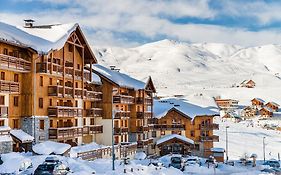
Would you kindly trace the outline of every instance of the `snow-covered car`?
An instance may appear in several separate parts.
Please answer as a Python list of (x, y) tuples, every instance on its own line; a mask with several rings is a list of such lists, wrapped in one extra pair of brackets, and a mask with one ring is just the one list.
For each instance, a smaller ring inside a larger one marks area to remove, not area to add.
[(272, 159), (267, 161), (262, 165), (267, 165), (274, 168), (280, 168), (280, 164), (279, 161), (275, 160), (276, 159)]
[(210, 156), (208, 159), (207, 158), (205, 162), (208, 166), (209, 167), (211, 165), (215, 167), (216, 169), (218, 167), (218, 163), (216, 161), (214, 157)]
[(281, 174), (281, 169), (279, 168), (266, 168), (260, 171), (262, 172), (276, 174)]
[(34, 173), (34, 175), (65, 175), (70, 172), (70, 169), (55, 157), (47, 157), (44, 162), (37, 167)]
[(200, 160), (196, 157), (189, 157), (185, 159), (185, 164), (188, 165), (193, 165), (200, 164)]
[(184, 166), (185, 168), (184, 163), (184, 162), (182, 158), (183, 157), (176, 156), (175, 157), (171, 157), (171, 164), (170, 162), (169, 167), (173, 167), (182, 170), (180, 171), (184, 171)]

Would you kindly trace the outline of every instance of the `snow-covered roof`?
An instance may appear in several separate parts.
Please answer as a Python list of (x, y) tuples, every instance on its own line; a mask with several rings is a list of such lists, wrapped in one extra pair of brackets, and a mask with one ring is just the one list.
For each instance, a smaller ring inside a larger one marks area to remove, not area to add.
[(219, 115), (216, 107), (212, 106), (203, 107), (197, 104), (191, 102), (187, 100), (174, 98), (166, 98), (168, 99), (154, 100), (153, 111), (154, 117), (159, 119), (160, 118), (164, 117), (169, 111), (174, 109), (184, 114), (193, 120), (196, 116), (210, 116)]
[(267, 102), (273, 104), (275, 106), (279, 107), (279, 104), (278, 104), (274, 102)]
[(43, 52), (46, 53), (51, 50), (53, 49), (54, 50), (62, 48), (67, 40), (70, 34), (78, 27), (78, 23), (62, 24), (51, 26), (49, 27), (51, 28), (26, 28), (13, 26), (2, 22), (0, 22), (0, 38), (9, 42), (21, 45), (27, 47), (29, 47), (39, 52)]
[(265, 103), (265, 101), (263, 99), (259, 98), (255, 98), (251, 101), (256, 100), (257, 100), (263, 103)]
[(1, 135), (0, 138), (0, 142), (12, 142), (13, 141), (10, 135)]
[(181, 135), (175, 134), (169, 134), (171, 135), (166, 135), (158, 139), (156, 143), (157, 145), (165, 142), (175, 138), (181, 140), (190, 144), (194, 144), (194, 141), (193, 140)]
[(8, 126), (0, 126), (0, 131), (5, 131), (9, 130), (9, 132), (11, 128)]
[(11, 135), (19, 140), (23, 143), (28, 143), (33, 142), (34, 138), (34, 137), (28, 134), (20, 129), (14, 129), (16, 130), (11, 130), (10, 133)]
[(32, 149), (35, 153), (43, 155), (47, 155), (54, 154), (60, 155), (63, 154), (71, 148), (71, 145), (64, 143), (55, 142), (51, 141), (44, 141), (46, 142), (39, 143), (33, 146)]
[(93, 73), (92, 74), (92, 83), (98, 84), (102, 84), (101, 79), (97, 74)]
[(105, 78), (121, 87), (129, 88), (137, 90), (140, 89), (145, 89), (146, 85), (145, 83), (139, 80), (133, 78), (128, 75), (119, 72), (115, 70), (112, 70), (103, 66), (98, 64), (94, 64), (93, 66), (93, 70), (99, 75)]
[(225, 152), (225, 149), (223, 148), (218, 148), (217, 147), (209, 149), (212, 151), (210, 152)]

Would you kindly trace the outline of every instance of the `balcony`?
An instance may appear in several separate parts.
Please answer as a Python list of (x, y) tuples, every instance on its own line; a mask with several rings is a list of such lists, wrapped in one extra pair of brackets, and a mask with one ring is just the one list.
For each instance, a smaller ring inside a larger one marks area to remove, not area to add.
[(103, 113), (103, 110), (100, 108), (89, 108), (91, 109), (86, 109), (86, 117), (102, 117)]
[(199, 139), (200, 142), (208, 141), (219, 142), (219, 136), (214, 135), (212, 136), (200, 136)]
[(92, 91), (84, 90), (84, 94), (85, 98), (96, 101), (101, 101), (102, 99), (102, 92), (96, 91)]
[(114, 135), (121, 135), (122, 133), (126, 133), (130, 130), (126, 127), (121, 127), (123, 128), (118, 127), (114, 127)]
[(66, 139), (70, 139), (84, 135), (83, 134), (83, 127), (69, 127), (67, 128), (50, 128), (49, 131), (49, 139), (60, 139), (64, 140)]
[(152, 98), (148, 98), (138, 97), (136, 99), (136, 103), (138, 104), (142, 104), (151, 105), (152, 103)]
[(215, 124), (213, 123), (211, 124), (200, 124), (199, 127), (200, 130), (219, 130), (219, 124)]
[(153, 144), (153, 140), (155, 140), (153, 138), (149, 138), (144, 140), (138, 141), (137, 142), (137, 148), (143, 148), (151, 144)]
[(75, 69), (74, 73), (75, 71), (75, 79), (80, 80), (82, 80), (82, 74), (83, 76), (82, 70)]
[(151, 111), (147, 111), (143, 112), (137, 112), (136, 115), (138, 119), (151, 118), (152, 116), (152, 115)]
[(83, 89), (75, 88), (75, 98), (83, 98)]
[(7, 118), (8, 116), (8, 107), (6, 106), (0, 106), (0, 117), (3, 118)]
[(54, 107), (49, 107), (48, 110), (48, 116), (51, 117), (65, 118), (72, 117), (82, 117), (82, 113), (83, 109), (75, 107), (58, 106)]
[(113, 98), (113, 103), (130, 104), (134, 104), (134, 97), (126, 95), (114, 95)]
[(73, 91), (74, 91), (73, 87), (71, 87), (65, 86), (65, 97), (73, 97)]
[(152, 127), (152, 129), (157, 130), (185, 130), (185, 125), (181, 124), (170, 124), (172, 125), (164, 124), (153, 124)]
[(19, 83), (17, 82), (10, 81), (0, 80), (0, 92), (16, 93), (19, 93), (20, 89), (19, 87)]
[(101, 125), (90, 125), (88, 126), (84, 126), (83, 129), (83, 134), (87, 134), (86, 135), (90, 134), (94, 134), (103, 133), (103, 126)]
[(116, 112), (114, 117), (115, 119), (128, 118), (130, 117), (130, 111), (119, 111), (117, 112)]
[(4, 69), (16, 71), (23, 72), (30, 72), (31, 70), (31, 62), (29, 61), (24, 60), (24, 59), (11, 56), (6, 55), (4, 54), (0, 54), (0, 67)]
[(49, 62), (45, 62), (41, 63), (37, 63), (36, 66), (36, 71), (39, 73), (49, 73), (53, 75), (62, 76), (63, 74), (63, 66), (61, 65)]
[(149, 127), (147, 126), (137, 126), (136, 131), (137, 133), (141, 133), (149, 131)]
[(73, 68), (71, 67), (65, 67), (65, 76), (71, 78), (72, 78), (74, 74), (73, 75), (74, 71), (73, 73)]
[(63, 96), (63, 86), (57, 85), (52, 85), (48, 86), (48, 96), (52, 96), (61, 97)]

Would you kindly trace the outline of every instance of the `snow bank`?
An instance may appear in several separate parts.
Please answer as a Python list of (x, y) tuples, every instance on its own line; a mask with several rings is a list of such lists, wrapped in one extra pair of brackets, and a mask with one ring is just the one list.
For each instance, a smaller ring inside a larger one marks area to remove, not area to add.
[(137, 152), (134, 157), (134, 159), (139, 160), (143, 160), (148, 156), (143, 152)]
[(28, 134), (20, 129), (15, 129), (17, 130), (12, 130), (11, 129), (10, 134), (18, 139), (23, 143), (28, 143), (33, 142), (34, 138), (34, 137)]
[(98, 143), (93, 142), (92, 143), (78, 146), (72, 147), (70, 151), (70, 157), (77, 157), (77, 153), (79, 153), (91, 151), (96, 150), (98, 149), (107, 147), (107, 146), (96, 144)]
[(39, 143), (33, 146), (32, 148), (35, 153), (43, 155), (47, 155), (54, 154), (61, 155), (63, 154), (71, 148), (72, 147), (68, 144), (56, 142), (50, 141), (44, 141), (46, 142)]

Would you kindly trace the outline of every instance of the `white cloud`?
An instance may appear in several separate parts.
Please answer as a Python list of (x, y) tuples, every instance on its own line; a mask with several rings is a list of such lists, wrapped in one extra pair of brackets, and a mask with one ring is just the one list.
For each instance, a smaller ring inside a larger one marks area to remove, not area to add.
[[(169, 18), (176, 18), (188, 16), (202, 18), (213, 18), (217, 15), (228, 12), (234, 16), (241, 15), (238, 10), (238, 1), (227, 1), (230, 3), (221, 3), (224, 9), (217, 11), (211, 10), (208, 4), (209, 0), (192, 0), (188, 1), (182, 0), (176, 0), (172, 1), (164, 0), (157, 0), (153, 1), (147, 0), (116, 0), (112, 1), (96, 0), (92, 1), (78, 0), (63, 0), (61, 4), (72, 3), (69, 7), (62, 10), (48, 8), (44, 10), (34, 12), (34, 11), (19, 14), (13, 13), (0, 13), (0, 20), (9, 23), (19, 25), (23, 24), (23, 19), (30, 18), (35, 19), (37, 23), (44, 24), (49, 23), (61, 23), (76, 22), (80, 23), (85, 30), (91, 44), (105, 46), (111, 45), (118, 46), (135, 46), (139, 44), (137, 40), (130, 40), (121, 37), (123, 33), (124, 37), (128, 33), (135, 33), (149, 40), (156, 40), (164, 37), (181, 41), (196, 42), (221, 42), (233, 44), (238, 44), (246, 46), (253, 45), (259, 45), (273, 43), (281, 41), (281, 32), (269, 29), (253, 32), (243, 28), (231, 28), (215, 25), (189, 24), (181, 24), (173, 23)], [(259, 18), (262, 22), (271, 21), (277, 10), (273, 10), (273, 13), (269, 13), (269, 7), (260, 7), (264, 4), (252, 3), (253, 7), (260, 8), (257, 12), (264, 8), (268, 9)], [(245, 11), (251, 7), (246, 2), (245, 6), (241, 6), (240, 10)], [(250, 9), (247, 15), (260, 15), (253, 12)], [(46, 2), (50, 2), (55, 0), (40, 0)], [(121, 35), (116, 35), (117, 32)]]

